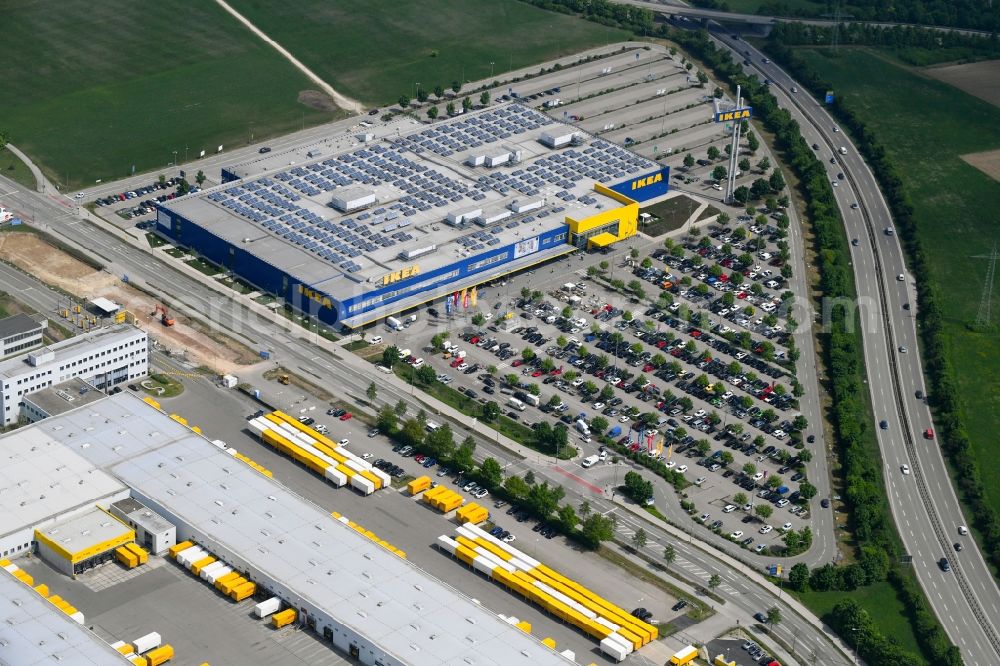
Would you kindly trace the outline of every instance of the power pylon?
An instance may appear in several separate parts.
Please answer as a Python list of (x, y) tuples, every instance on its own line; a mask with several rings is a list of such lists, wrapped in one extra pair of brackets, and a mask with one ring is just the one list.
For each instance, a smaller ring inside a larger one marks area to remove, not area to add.
[(998, 253), (996, 244), (994, 243), (990, 257), (990, 261), (981, 297), (981, 300), (975, 323), (975, 328), (984, 328), (989, 326), (991, 322), (991, 312), (992, 290)]

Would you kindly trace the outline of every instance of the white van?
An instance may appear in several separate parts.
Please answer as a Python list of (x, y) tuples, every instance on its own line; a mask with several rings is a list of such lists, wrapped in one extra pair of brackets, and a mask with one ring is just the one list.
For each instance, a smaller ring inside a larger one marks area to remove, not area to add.
[(590, 455), (582, 460), (581, 464), (583, 468), (587, 468), (591, 467), (596, 464), (599, 460), (599, 456), (595, 455)]
[(370, 338), (369, 343), (375, 345), (373, 344), (378, 344), (382, 342), (383, 339), (382, 336), (377, 335)]

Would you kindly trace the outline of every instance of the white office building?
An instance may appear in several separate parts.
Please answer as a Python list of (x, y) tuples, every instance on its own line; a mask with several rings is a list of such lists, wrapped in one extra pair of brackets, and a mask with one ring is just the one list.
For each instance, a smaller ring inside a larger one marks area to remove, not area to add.
[(105, 391), (119, 384), (144, 377), (148, 374), (148, 337), (145, 332), (129, 324), (119, 324), (83, 333), (75, 337), (0, 362), (0, 424), (7, 426), (18, 422), (22, 410), (25, 396), (42, 389), (79, 377), (95, 387)]
[(9, 356), (43, 345), (43, 333), (47, 326), (47, 320), (43, 319), (37, 321), (33, 318), (25, 314), (19, 314), (0, 319), (0, 359)]

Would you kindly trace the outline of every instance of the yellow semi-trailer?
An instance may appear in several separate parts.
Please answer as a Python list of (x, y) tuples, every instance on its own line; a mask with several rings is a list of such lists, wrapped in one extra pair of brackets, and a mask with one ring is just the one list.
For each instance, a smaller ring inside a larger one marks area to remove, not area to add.
[(256, 584), (252, 582), (247, 582), (242, 585), (232, 590), (229, 595), (232, 600), (238, 602), (242, 601), (251, 596), (256, 592)]
[(227, 583), (240, 577), (238, 572), (233, 571), (216, 579), (214, 585), (217, 589), (221, 589), (221, 586)]
[(119, 547), (115, 549), (115, 556), (118, 562), (129, 569), (135, 568), (138, 564), (138, 559), (136, 555), (124, 547)]
[(145, 655), (144, 655), (148, 661), (149, 666), (159, 666), (168, 661), (174, 657), (174, 651), (171, 645), (166, 644), (154, 649)]
[(221, 584), (221, 586), (217, 585), (219, 589), (224, 595), (229, 596), (232, 591), (237, 588), (248, 582), (247, 579), (241, 576), (237, 576), (236, 578)]
[(672, 666), (683, 666), (693, 661), (698, 655), (698, 649), (690, 645), (672, 655), (668, 663)]
[(275, 629), (279, 629), (295, 621), (296, 617), (296, 611), (292, 607), (271, 615), (272, 624)]
[(170, 556), (176, 559), (177, 555), (187, 549), (195, 545), (190, 541), (185, 541), (169, 547), (168, 552)]
[(148, 559), (148, 552), (144, 549), (133, 542), (130, 542), (124, 545), (127, 548), (137, 556), (140, 565), (147, 563)]
[(206, 566), (208, 566), (218, 561), (214, 556), (209, 555), (191, 564), (190, 569), (191, 573), (199, 577), (201, 572)]

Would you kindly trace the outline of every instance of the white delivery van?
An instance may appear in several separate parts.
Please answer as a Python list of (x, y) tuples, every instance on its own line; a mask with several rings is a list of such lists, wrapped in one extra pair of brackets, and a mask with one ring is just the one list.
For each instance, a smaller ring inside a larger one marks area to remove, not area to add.
[(582, 467), (587, 468), (591, 467), (596, 464), (599, 460), (599, 455), (590, 455), (582, 460), (581, 463)]

